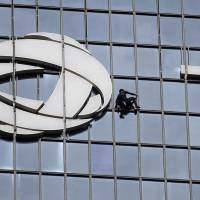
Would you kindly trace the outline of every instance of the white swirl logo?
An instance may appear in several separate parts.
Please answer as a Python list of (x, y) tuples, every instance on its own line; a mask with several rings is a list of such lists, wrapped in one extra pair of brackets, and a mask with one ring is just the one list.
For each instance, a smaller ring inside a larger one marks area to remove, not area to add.
[[(102, 111), (108, 104), (110, 100), (112, 92), (112, 86), (109, 74), (105, 69), (103, 65), (90, 54), (88, 50), (83, 47), (80, 43), (71, 38), (64, 36), (64, 50), (62, 53), (61, 36), (57, 34), (47, 33), (33, 33), (25, 36), (23, 39), (15, 40), (15, 61), (16, 59), (15, 70), (16, 74), (21, 73), (29, 73), (37, 71), (42, 72), (48, 69), (59, 71), (60, 73), (59, 79), (53, 92), (45, 103), (42, 101), (29, 99), (17, 96), (16, 97), (16, 120), (17, 134), (26, 135), (42, 133), (54, 131), (62, 131), (64, 127), (63, 118), (64, 113), (66, 113), (66, 125), (67, 129), (77, 128), (92, 121), (95, 115)], [(13, 96), (4, 92), (0, 92), (0, 108), (1, 112), (0, 117), (0, 130), (7, 133), (13, 133), (13, 127), (14, 123), (13, 114)], [(0, 79), (13, 73), (13, 64), (8, 62), (12, 61), (13, 53), (13, 46), (12, 41), (0, 42)], [(61, 74), (62, 66), (65, 61), (64, 69)], [(65, 73), (65, 79), (62, 78), (62, 74)], [(65, 85), (65, 91), (63, 88)]]

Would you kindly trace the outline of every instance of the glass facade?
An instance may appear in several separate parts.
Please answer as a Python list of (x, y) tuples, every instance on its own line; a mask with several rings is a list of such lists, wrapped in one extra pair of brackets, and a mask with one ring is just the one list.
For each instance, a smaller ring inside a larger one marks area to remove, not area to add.
[[(76, 200), (80, 199), (87, 200), (199, 200), (200, 194), (200, 172), (199, 168), (200, 156), (200, 94), (200, 80), (187, 80), (187, 77), (180, 78), (180, 65), (200, 65), (200, 0), (50, 0), (0, 0), (0, 41), (19, 39), (25, 34), (33, 32), (51, 32), (70, 36), (86, 46), (96, 58), (102, 62), (110, 73), (113, 85), (113, 96), (106, 113), (102, 118), (95, 121), (85, 130), (77, 132), (67, 132), (65, 136), (59, 135), (25, 139), (17, 137), (17, 129), (12, 136), (7, 138), (0, 134), (0, 200), (7, 200)], [(44, 74), (35, 74), (27, 76), (17, 75), (0, 80), (0, 90), (11, 94), (15, 93), (19, 96), (46, 101), (54, 89), (60, 75), (49, 71)], [(138, 100), (141, 110), (136, 115), (131, 112), (122, 120), (114, 107), (116, 96), (120, 88), (138, 93)]]

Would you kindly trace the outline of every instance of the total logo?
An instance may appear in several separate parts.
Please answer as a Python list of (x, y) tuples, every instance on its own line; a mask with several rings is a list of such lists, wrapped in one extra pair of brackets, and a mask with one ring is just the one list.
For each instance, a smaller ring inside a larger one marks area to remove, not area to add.
[(37, 33), (32, 33), (25, 36), (21, 39), (15, 40), (15, 49), (11, 41), (0, 42), (0, 79), (11, 76), (13, 72), (13, 63), (10, 62), (13, 56), (13, 48), (15, 55), (15, 70), (16, 74), (24, 74), (36, 72), (44, 72), (44, 70), (54, 70), (60, 72), (59, 79), (54, 90), (46, 102), (16, 96), (15, 102), (16, 108), (16, 121), (14, 123), (13, 110), (13, 95), (7, 94), (9, 93), (0, 92), (0, 128), (1, 132), (13, 134), (13, 127), (16, 122), (17, 130), (17, 134), (22, 135), (30, 135), (42, 133), (48, 133), (57, 131), (61, 131), (64, 129), (63, 116), (66, 115), (66, 129), (75, 129), (88, 124), (93, 120), (95, 116), (103, 111), (109, 103), (112, 93), (112, 86), (109, 74), (101, 63), (91, 55), (87, 49), (79, 43), (70, 37), (64, 36), (64, 48), (62, 48), (61, 35), (51, 33), (39, 32)]

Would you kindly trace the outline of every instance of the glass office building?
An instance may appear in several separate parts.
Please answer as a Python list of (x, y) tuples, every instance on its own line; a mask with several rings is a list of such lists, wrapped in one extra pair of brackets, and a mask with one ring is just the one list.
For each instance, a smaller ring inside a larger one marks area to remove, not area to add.
[[(200, 65), (200, 0), (194, 0), (60, 0), (13, 0), (0, 0), (0, 41), (19, 39), (29, 32), (48, 32), (59, 33), (63, 30), (64, 34), (77, 40), (86, 46), (97, 59), (101, 61), (110, 73), (113, 85), (113, 97), (105, 115), (91, 124), (88, 129), (74, 133), (67, 133), (67, 137), (57, 136), (22, 139), (17, 139), (15, 134), (9, 138), (0, 133), (0, 200), (103, 200), (199, 200), (200, 196), (200, 102), (200, 82), (197, 78), (188, 80), (186, 76), (180, 78), (180, 65)], [(48, 72), (44, 74), (36, 74), (16, 76), (14, 82), (12, 77), (1, 80), (0, 90), (11, 94), (14, 86), (18, 96), (46, 101), (52, 92), (60, 74)], [(138, 102), (141, 108), (136, 116), (132, 111), (122, 120), (114, 107), (115, 99), (120, 88), (138, 93)]]

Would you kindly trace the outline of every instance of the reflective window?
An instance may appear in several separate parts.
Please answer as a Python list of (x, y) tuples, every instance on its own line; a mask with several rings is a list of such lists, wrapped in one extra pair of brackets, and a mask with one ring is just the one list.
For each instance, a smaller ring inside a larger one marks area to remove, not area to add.
[(186, 117), (184, 116), (166, 115), (165, 116), (165, 142), (166, 144), (179, 145), (187, 145), (187, 139), (186, 122)]
[(191, 161), (192, 165), (191, 163), (192, 171), (192, 179), (196, 180), (199, 179), (200, 179), (200, 172), (199, 168), (200, 156), (200, 151), (198, 150), (191, 150)]
[(110, 50), (109, 46), (95, 45), (89, 45), (88, 47), (90, 52), (91, 52), (93, 56), (97, 58), (104, 66), (105, 68), (106, 66), (107, 71), (110, 72)]
[(88, 13), (87, 18), (88, 16), (88, 39), (91, 40), (104, 41), (108, 41), (109, 34), (108, 33), (109, 28), (108, 19), (108, 14), (100, 13)]
[(118, 113), (115, 113), (115, 137), (117, 141), (124, 142), (137, 142), (137, 116), (135, 114), (131, 113), (128, 114), (124, 119), (120, 118)]
[(52, 6), (59, 6), (60, 4), (59, 5), (59, 0), (44, 0), (46, 1), (42, 0), (38, 0), (39, 2), (38, 1), (39, 5)]
[[(14, 4), (22, 4), (35, 5), (35, 0), (27, 0), (29, 1), (25, 0), (14, 0)], [(10, 2), (12, 0), (7, 0), (7, 2)]]
[(29, 77), (19, 77), (17, 81), (17, 95), (21, 97), (32, 99), (37, 99), (37, 81), (36, 77), (31, 77), (33, 78)]
[(188, 154), (187, 150), (183, 149), (166, 149), (166, 158), (167, 170), (167, 174), (168, 178), (188, 178)]
[(193, 200), (198, 200), (200, 195), (200, 185), (198, 184), (193, 184), (192, 187), (192, 196)]
[(113, 50), (113, 73), (116, 75), (125, 75), (130, 76), (135, 74), (135, 70), (134, 68), (135, 64), (134, 55), (134, 49), (129, 47), (115, 47), (114, 45)]
[(70, 139), (81, 140), (87, 140), (88, 138), (88, 130), (87, 129), (85, 130), (80, 130), (76, 132), (77, 131), (72, 131), (72, 133), (69, 133), (69, 135)]
[(6, 140), (0, 139), (0, 149), (1, 155), (2, 155), (4, 156), (0, 156), (0, 169), (12, 169), (13, 167), (13, 146), (12, 141), (8, 141)]
[(116, 159), (117, 175), (120, 176), (138, 176), (138, 152), (137, 147), (119, 146), (117, 146), (116, 149)]
[(83, 8), (84, 6), (84, 0), (63, 0), (63, 6), (70, 7), (79, 8)]
[(60, 176), (42, 176), (42, 200), (51, 200), (60, 199), (64, 199), (64, 178)]
[(78, 199), (84, 200), (88, 200), (89, 198), (89, 182), (87, 178), (68, 177), (67, 180), (67, 194), (68, 198), (66, 199), (73, 200), (80, 200)]
[(161, 31), (161, 43), (165, 45), (179, 45), (179, 47), (182, 43), (182, 29), (181, 18), (167, 17), (161, 17), (160, 21)]
[(26, 199), (33, 200), (39, 200), (39, 177), (34, 175), (24, 175), (18, 174), (17, 177), (17, 200), (28, 200)]
[(194, 19), (188, 18), (186, 19), (185, 20), (185, 31), (186, 45), (191, 46), (200, 46), (200, 34), (199, 36), (200, 28), (200, 19)]
[(2, 80), (0, 83), (0, 91), (11, 94), (11, 83), (10, 79), (4, 79), (6, 80)]
[(198, 117), (194, 117), (190, 116), (189, 120), (190, 136), (190, 141), (191, 145), (198, 146), (200, 146), (200, 136), (199, 132), (200, 128), (200, 118)]
[(165, 110), (176, 111), (185, 111), (185, 90), (184, 83), (165, 82), (164, 82), (163, 85), (163, 89), (164, 97), (163, 95), (164, 104), (164, 108)]
[(60, 15), (59, 11), (53, 10), (41, 10), (40, 8), (39, 13), (39, 31), (41, 32), (45, 32), (60, 33), (60, 25), (59, 21), (60, 19)]
[(159, 0), (159, 6), (160, 12), (167, 13), (181, 13), (181, 0), (175, 0), (171, 1), (165, 0)]
[(190, 50), (189, 53), (189, 65), (195, 65), (199, 66), (200, 64), (200, 51), (194, 51)]
[(199, 106), (200, 95), (199, 90), (200, 92), (200, 85), (198, 84), (188, 84), (188, 95), (189, 111), (192, 112), (200, 112), (200, 104)]
[(85, 144), (67, 143), (67, 168), (68, 172), (73, 173), (88, 173), (88, 146), (89, 145)]
[(111, 8), (115, 10), (132, 10), (132, 0), (122, 0), (124, 1), (118, 0), (113, 0), (111, 1), (112, 5), (111, 3)]
[(112, 14), (112, 40), (116, 42), (128, 42), (133, 43), (133, 17), (130, 15), (124, 15), (116, 14)]
[(112, 139), (112, 114), (113, 113), (109, 112), (105, 114), (104, 117), (98, 120), (93, 122), (92, 125), (91, 130), (90, 128), (91, 134), (91, 138), (94, 140), (107, 140), (111, 141)]
[(11, 0), (0, 0), (0, 3), (6, 3), (11, 4)]
[(78, 39), (85, 39), (84, 19), (84, 17), (83, 12), (77, 12), (65, 11), (64, 14), (64, 34), (77, 40)]
[(113, 174), (113, 147), (110, 145), (99, 145), (93, 144), (91, 149), (92, 159), (92, 172), (95, 174)]
[(17, 142), (16, 151), (16, 153), (17, 169), (30, 170), (38, 170), (38, 143), (36, 142)]
[(150, 114), (141, 114), (140, 123), (140, 139), (142, 143), (162, 143), (162, 126), (161, 117), (160, 115)]
[(137, 41), (138, 43), (151, 44), (149, 43), (156, 44), (157, 44), (158, 40), (157, 25), (157, 18), (154, 16), (141, 16), (137, 15), (136, 18), (136, 23)]
[(99, 9), (107, 9), (108, 7), (108, 0), (87, 0), (87, 6), (88, 8)]
[(11, 35), (11, 9), (9, 8), (2, 8), (4, 7), (0, 8), (0, 35), (9, 36)]
[(142, 188), (143, 200), (163, 200), (165, 199), (164, 190), (164, 184), (161, 182), (144, 181), (142, 183)]
[(143, 147), (141, 149), (141, 153), (142, 171), (142, 176), (147, 177), (163, 177), (163, 150), (159, 148), (155, 148)]
[(42, 169), (46, 171), (63, 171), (63, 143), (61, 142), (42, 142)]
[(189, 186), (188, 184), (180, 183), (168, 183), (167, 185), (168, 191), (167, 189), (168, 193), (168, 198), (171, 200), (186, 200), (190, 199)]
[(162, 67), (163, 77), (166, 78), (176, 78), (180, 79), (180, 75), (181, 57), (181, 51), (179, 50), (166, 49), (162, 49), (161, 54), (162, 52)]
[(151, 12), (155, 12), (157, 11), (156, 0), (147, 0), (149, 1), (143, 0), (135, 0), (135, 7), (136, 11), (140, 11)]
[(9, 174), (0, 174), (0, 189), (1, 199), (4, 200), (13, 200), (13, 187), (14, 189), (13, 185), (14, 187), (13, 182), (13, 175)]
[(139, 99), (140, 107), (143, 109), (152, 109), (159, 110), (160, 108), (160, 82), (156, 81), (139, 81)]
[(138, 67), (137, 65), (138, 71), (138, 75), (141, 76), (149, 76), (158, 77), (159, 75), (159, 62), (158, 53), (159, 53), (157, 49), (145, 48), (137, 48), (137, 61)]
[(135, 181), (129, 180), (118, 180), (117, 183), (117, 199), (120, 200), (130, 200), (130, 198), (134, 198), (134, 200), (139, 200), (139, 183)]
[(184, 6), (184, 13), (187, 14), (194, 14), (199, 15), (200, 5), (200, 1), (198, 0), (183, 0)]
[(107, 179), (108, 180), (104, 179), (93, 179), (92, 182), (92, 199), (95, 200), (103, 200), (101, 199), (108, 200), (114, 200), (114, 185), (113, 180)]

